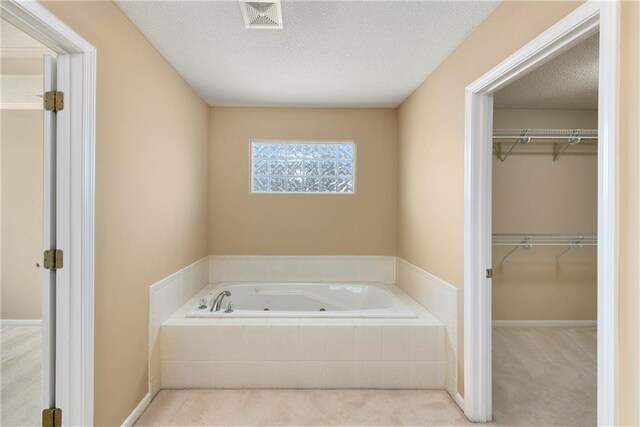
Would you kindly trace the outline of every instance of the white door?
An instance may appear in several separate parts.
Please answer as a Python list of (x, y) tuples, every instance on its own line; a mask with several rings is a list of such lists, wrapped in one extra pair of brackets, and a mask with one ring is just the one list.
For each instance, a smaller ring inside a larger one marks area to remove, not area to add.
[[(55, 391), (56, 385), (56, 358), (56, 269), (52, 268), (43, 268), (42, 319), (43, 348), (42, 353), (42, 401), (43, 409), (56, 407)], [(43, 120), (44, 124), (43, 177), (44, 208), (43, 217), (43, 253), (56, 249), (57, 240), (56, 235), (56, 188), (57, 152), (56, 148), (57, 118), (57, 112), (45, 108)], [(44, 55), (44, 88), (43, 92), (44, 104), (47, 105), (47, 94), (56, 91), (57, 85), (57, 63), (55, 57)]]

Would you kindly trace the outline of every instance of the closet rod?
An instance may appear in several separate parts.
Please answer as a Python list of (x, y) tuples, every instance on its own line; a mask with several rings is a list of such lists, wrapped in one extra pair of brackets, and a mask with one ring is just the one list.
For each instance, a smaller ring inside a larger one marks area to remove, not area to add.
[(587, 246), (597, 246), (597, 236), (593, 234), (584, 234), (580, 235), (576, 234), (493, 234), (493, 246), (513, 246), (513, 248), (502, 257), (502, 263), (519, 248), (530, 249), (535, 246), (554, 246), (558, 247), (567, 246), (567, 248), (555, 257), (556, 261), (562, 256), (572, 249), (578, 249)]
[[(540, 142), (558, 140), (566, 140), (573, 139), (576, 137), (566, 136), (529, 136), (531, 137), (525, 137), (532, 141)], [(512, 136), (494, 135), (492, 139), (511, 139), (518, 138), (516, 139), (526, 138), (522, 136)], [(588, 140), (592, 140), (597, 141), (599, 137), (595, 136), (583, 136), (579, 139)]]
[(536, 233), (526, 234), (521, 233), (513, 234), (493, 234), (493, 246), (511, 246), (514, 244), (521, 244), (524, 240), (529, 244), (539, 246), (563, 246), (571, 244), (577, 240), (582, 240), (583, 244), (593, 245), (597, 245), (597, 236), (594, 234), (534, 234)]
[(498, 157), (502, 163), (512, 154), (518, 144), (525, 145), (533, 142), (537, 143), (545, 141), (550, 142), (561, 140), (566, 140), (563, 146), (554, 154), (553, 161), (554, 162), (571, 147), (585, 141), (597, 141), (598, 137), (598, 131), (591, 129), (586, 130), (582, 129), (494, 129), (493, 136), (493, 140), (510, 139), (514, 140), (505, 155), (501, 155), (501, 151), (500, 146), (496, 149)]
[(494, 129), (493, 134), (494, 138), (519, 138), (524, 136), (534, 138), (557, 138), (569, 138), (573, 137), (592, 138), (598, 138), (598, 129), (544, 129), (522, 128), (511, 128), (509, 129)]

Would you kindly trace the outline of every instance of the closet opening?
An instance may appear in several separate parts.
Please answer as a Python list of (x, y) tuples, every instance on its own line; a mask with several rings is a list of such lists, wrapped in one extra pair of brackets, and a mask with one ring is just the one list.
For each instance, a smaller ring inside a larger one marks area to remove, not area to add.
[(495, 93), (493, 106), (491, 208), (492, 250), (492, 340), (493, 420), (502, 425), (597, 425), (597, 413), (598, 195), (598, 120), (599, 34), (596, 33)]

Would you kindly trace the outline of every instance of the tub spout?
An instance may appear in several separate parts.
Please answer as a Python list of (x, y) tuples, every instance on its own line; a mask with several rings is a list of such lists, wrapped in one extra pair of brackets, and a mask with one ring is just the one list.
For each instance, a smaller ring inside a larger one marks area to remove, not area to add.
[(226, 290), (224, 290), (218, 294), (212, 302), (211, 309), (210, 307), (210, 312), (215, 312), (219, 311), (222, 303), (223, 298), (226, 297), (231, 296), (230, 292)]

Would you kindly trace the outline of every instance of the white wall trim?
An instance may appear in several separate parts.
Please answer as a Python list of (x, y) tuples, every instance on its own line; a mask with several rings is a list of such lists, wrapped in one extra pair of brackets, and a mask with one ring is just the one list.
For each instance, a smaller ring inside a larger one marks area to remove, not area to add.
[(0, 327), (17, 327), (24, 326), (33, 327), (38, 326), (38, 327), (42, 326), (42, 319), (0, 319)]
[(492, 320), (493, 327), (597, 327), (597, 320)]
[(52, 52), (48, 49), (43, 47), (2, 47), (0, 50), (0, 56), (7, 57), (32, 57), (39, 58), (46, 54), (50, 54)]
[(175, 272), (154, 283), (154, 284), (149, 287), (156, 292), (161, 289), (172, 284), (176, 280), (195, 269), (197, 267), (202, 263), (208, 263), (209, 255), (202, 258)]
[(410, 295), (442, 321), (447, 327), (453, 338), (457, 338), (457, 288), (440, 278), (410, 263), (397, 256), (395, 267), (396, 283), (399, 287)]
[(460, 393), (456, 393), (455, 397), (454, 398), (455, 403), (463, 410), (464, 410), (464, 400)]
[(438, 277), (406, 261), (400, 257), (396, 257), (395, 270), (397, 286), (408, 294), (445, 324), (445, 388), (454, 400), (457, 393), (458, 372), (457, 368), (458, 340), (458, 312), (457, 305), (458, 297), (457, 288)]
[(9, 102), (0, 103), (0, 109), (3, 110), (42, 110), (43, 106), (42, 103), (31, 103)]
[(210, 255), (210, 272), (209, 279), (210, 283), (259, 281), (274, 282), (327, 282), (331, 281), (342, 282), (377, 282), (389, 284), (395, 283), (395, 256), (327, 256), (269, 256), (235, 255)]
[(491, 281), (485, 277), (485, 270), (491, 267), (491, 185), (493, 93), (599, 31), (600, 35), (599, 101), (598, 188), (598, 425), (617, 425), (618, 345), (617, 305), (618, 301), (618, 195), (619, 189), (617, 172), (618, 156), (619, 31), (620, 3), (589, 0), (466, 88), (465, 119), (464, 308), (464, 342), (465, 414), (471, 421), (486, 422), (492, 419), (491, 330)]
[(65, 266), (56, 272), (56, 287), (60, 290), (56, 298), (56, 376), (55, 405), (64, 410), (63, 425), (93, 425), (94, 382), (94, 326), (95, 216), (95, 127), (96, 81), (96, 49), (46, 8), (36, 1), (7, 0), (0, 3), (3, 17), (58, 54), (58, 90), (65, 91), (65, 108), (56, 116), (58, 153), (57, 157), (58, 179), (56, 190), (57, 206), (57, 248), (65, 251)]
[(149, 315), (148, 324), (149, 328), (148, 357), (148, 389), (152, 399), (160, 389), (160, 375), (159, 338), (161, 325), (166, 320), (178, 309), (208, 284), (209, 266), (209, 256), (207, 255), (199, 260), (160, 280), (149, 287)]
[(400, 257), (396, 257), (396, 272), (398, 269), (398, 264), (407, 266), (407, 267), (416, 271), (420, 274), (428, 277), (430, 281), (438, 282), (438, 284), (444, 287), (453, 292), (457, 291), (456, 287), (437, 276), (407, 261)]
[(151, 401), (151, 397), (148, 392), (144, 397), (124, 421), (121, 425), (121, 427), (129, 427), (133, 426), (138, 419), (149, 405)]

